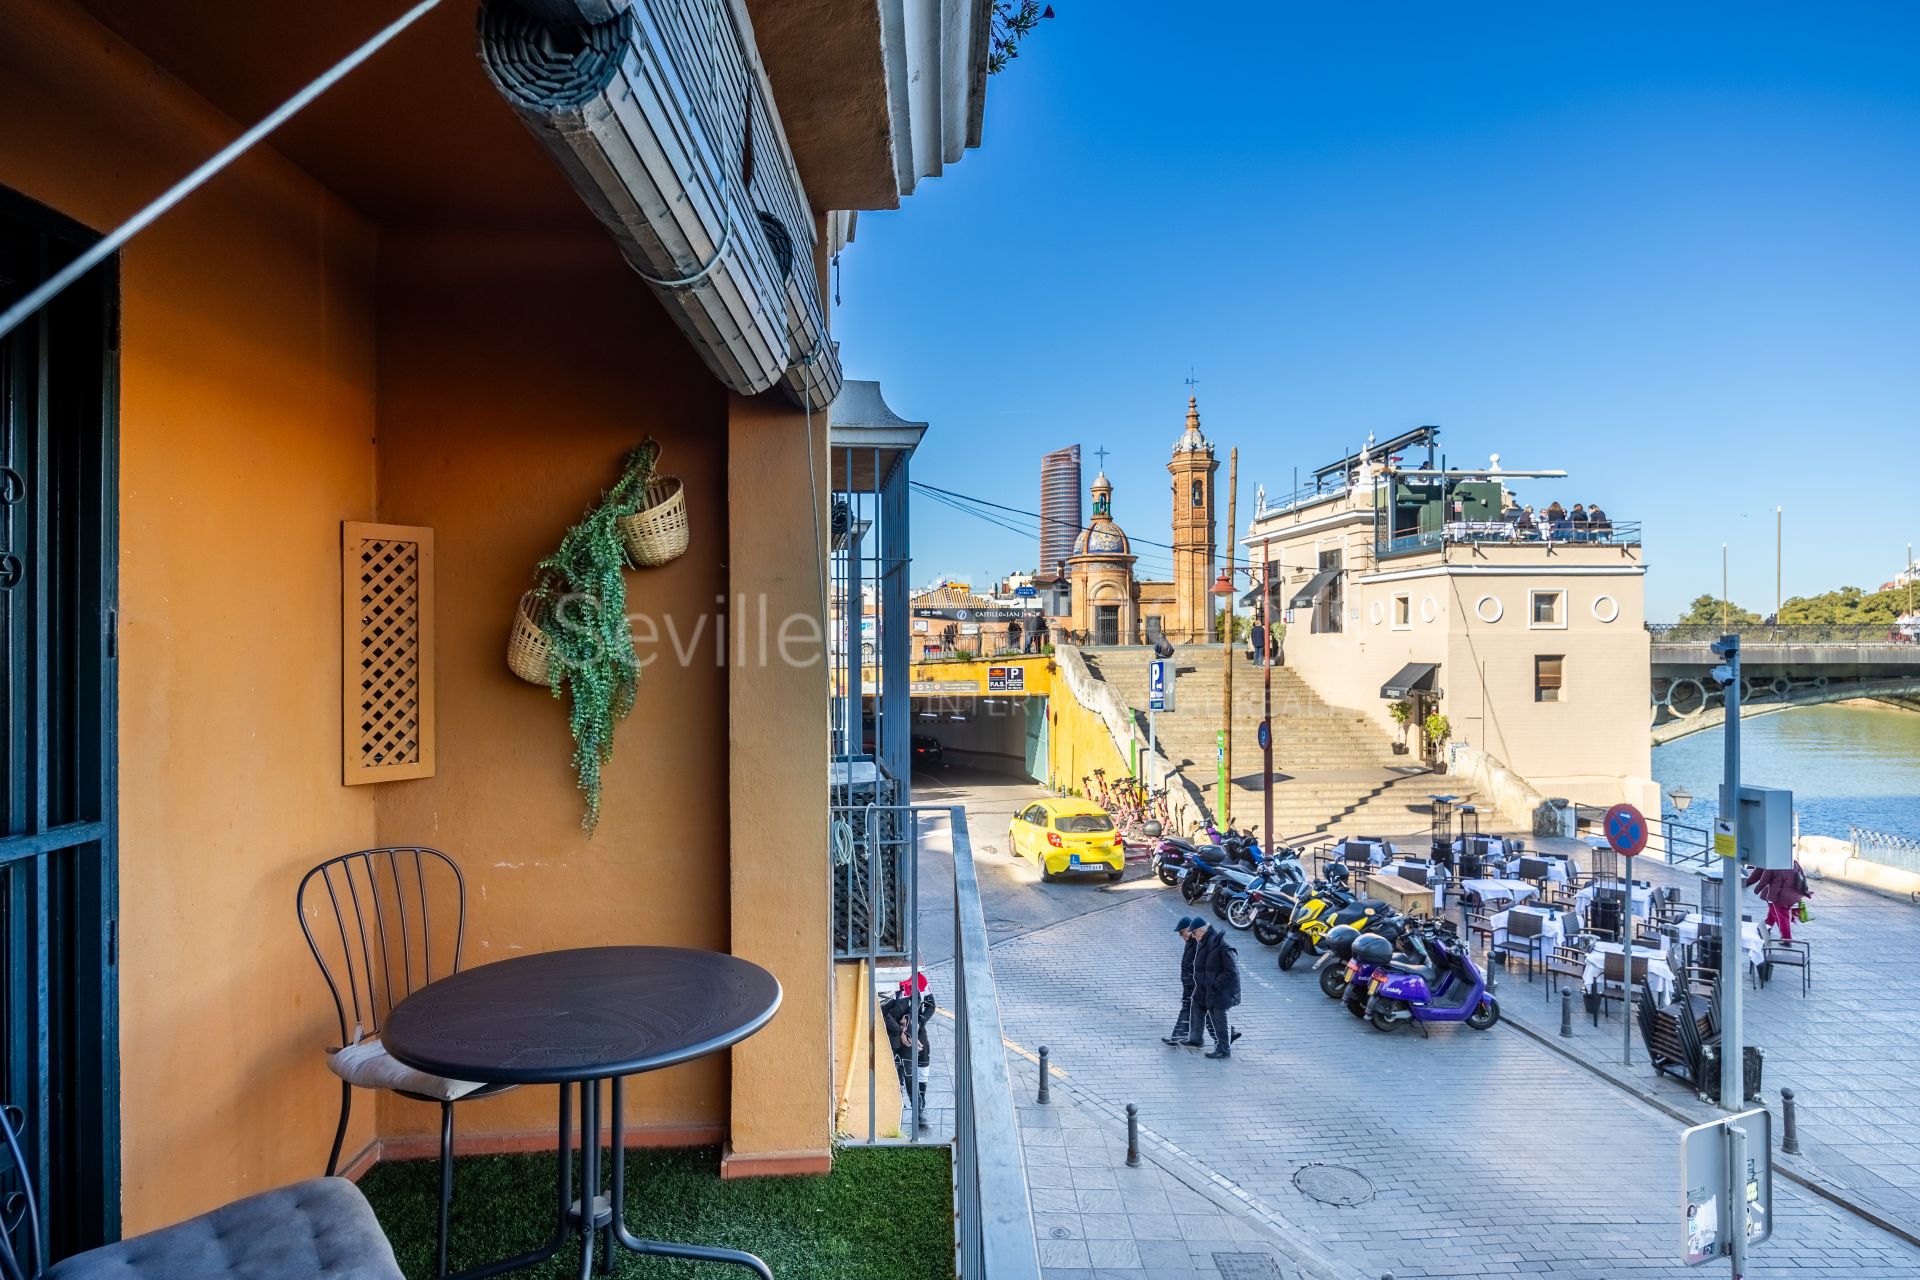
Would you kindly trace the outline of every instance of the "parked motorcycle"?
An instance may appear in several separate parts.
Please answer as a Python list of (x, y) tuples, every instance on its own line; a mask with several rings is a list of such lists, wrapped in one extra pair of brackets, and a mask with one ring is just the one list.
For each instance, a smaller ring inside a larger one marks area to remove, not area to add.
[(1367, 1019), (1381, 1032), (1390, 1033), (1407, 1022), (1419, 1026), (1425, 1034), (1427, 1023), (1461, 1022), (1478, 1031), (1494, 1027), (1500, 1016), (1497, 1000), (1487, 992), (1483, 972), (1450, 931), (1436, 928), (1423, 941), (1439, 979), (1436, 986), (1427, 971), (1409, 972), (1394, 965), (1390, 945), (1382, 938), (1377, 946), (1363, 939), (1355, 944), (1356, 957), (1383, 961), (1383, 970), (1368, 979)]
[(1316, 963), (1321, 991), (1330, 999), (1339, 1000), (1346, 996), (1350, 982), (1357, 973), (1367, 969), (1353, 958), (1353, 946), (1364, 934), (1374, 934), (1388, 939), (1398, 951), (1412, 930), (1408, 919), (1390, 910), (1369, 920), (1364, 930), (1359, 925), (1345, 924), (1332, 927), (1321, 943), (1322, 953)]
[(1303, 954), (1319, 954), (1321, 941), (1332, 927), (1342, 924), (1355, 924), (1383, 913), (1387, 908), (1382, 900), (1358, 897), (1345, 888), (1345, 869), (1335, 864), (1328, 867), (1328, 879), (1314, 886), (1312, 892), (1303, 891), (1290, 919), (1287, 934), (1279, 946), (1278, 964), (1282, 971), (1289, 971)]
[(1159, 839), (1151, 861), (1153, 872), (1168, 886), (1177, 885), (1196, 848), (1219, 848), (1223, 835), (1209, 820), (1204, 841), (1170, 836)]
[(1258, 863), (1257, 844), (1249, 837), (1230, 833), (1219, 847), (1198, 846), (1193, 849), (1180, 878), (1180, 886), (1183, 897), (1189, 904), (1197, 904), (1212, 891), (1215, 877), (1223, 866), (1244, 866), (1250, 868)]
[[(1296, 849), (1283, 849), (1277, 856), (1267, 859), (1253, 875), (1246, 877), (1236, 890), (1228, 895), (1221, 918), (1234, 928), (1244, 930), (1251, 929), (1260, 906), (1270, 900), (1293, 900), (1306, 882), (1306, 875)], [(1223, 869), (1221, 876), (1222, 885), (1238, 882), (1242, 874), (1233, 869)], [(1216, 888), (1216, 912), (1221, 911), (1218, 902), (1220, 888)]]

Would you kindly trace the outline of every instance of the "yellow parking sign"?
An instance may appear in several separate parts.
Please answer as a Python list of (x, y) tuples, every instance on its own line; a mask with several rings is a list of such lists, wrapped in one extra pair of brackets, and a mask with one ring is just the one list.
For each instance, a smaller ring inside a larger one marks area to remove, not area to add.
[(1729, 819), (1716, 819), (1713, 840), (1714, 851), (1717, 855), (1731, 859), (1737, 856), (1737, 847), (1733, 822)]

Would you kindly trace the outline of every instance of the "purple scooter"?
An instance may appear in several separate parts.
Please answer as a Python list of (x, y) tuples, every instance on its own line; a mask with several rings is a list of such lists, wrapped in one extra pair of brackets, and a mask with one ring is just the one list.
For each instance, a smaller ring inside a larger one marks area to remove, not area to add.
[[(1449, 929), (1435, 929), (1424, 940), (1440, 980), (1431, 990), (1426, 975), (1392, 967), (1390, 955), (1370, 980), (1365, 1014), (1377, 1029), (1388, 1034), (1407, 1021), (1417, 1025), (1426, 1035), (1426, 1024), (1434, 1022), (1461, 1022), (1478, 1031), (1494, 1026), (1500, 1018), (1497, 1000), (1487, 992), (1483, 973)], [(1361, 945), (1356, 944), (1357, 959)]]

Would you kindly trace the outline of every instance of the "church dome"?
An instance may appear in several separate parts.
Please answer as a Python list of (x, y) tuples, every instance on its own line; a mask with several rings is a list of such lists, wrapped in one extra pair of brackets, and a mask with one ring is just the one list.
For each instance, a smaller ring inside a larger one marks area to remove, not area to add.
[(1102, 470), (1091, 486), (1093, 501), (1093, 517), (1091, 523), (1079, 533), (1074, 546), (1074, 555), (1130, 555), (1130, 543), (1125, 533), (1111, 518), (1111, 483)]

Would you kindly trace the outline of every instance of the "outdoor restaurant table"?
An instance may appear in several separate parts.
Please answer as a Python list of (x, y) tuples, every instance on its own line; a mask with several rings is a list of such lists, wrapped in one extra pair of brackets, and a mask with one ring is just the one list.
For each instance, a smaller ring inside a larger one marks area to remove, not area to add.
[(1427, 887), (1431, 889), (1432, 902), (1436, 911), (1445, 908), (1445, 873), (1443, 868), (1435, 868), (1423, 863), (1390, 862), (1375, 872), (1369, 882), (1370, 885), (1382, 877), (1389, 877), (1420, 887), (1418, 880), (1400, 875), (1400, 867), (1416, 867), (1427, 873)]
[[(391, 1055), (407, 1066), (449, 1079), (495, 1083), (560, 1085), (558, 1219), (550, 1241), (527, 1253), (459, 1274), (477, 1277), (533, 1265), (555, 1255), (577, 1229), (587, 1256), (601, 1242), (610, 1271), (613, 1241), (635, 1252), (739, 1265), (771, 1280), (771, 1271), (753, 1254), (642, 1239), (630, 1234), (624, 1219), (625, 1161), (622, 1078), (684, 1063), (719, 1052), (757, 1032), (772, 1018), (782, 999), (778, 980), (755, 964), (720, 953), (671, 947), (626, 946), (564, 950), (520, 956), (461, 971), (423, 987), (391, 1010), (383, 1040)], [(582, 1150), (598, 1152), (602, 1129), (601, 1081), (611, 1081), (612, 1188), (601, 1194), (599, 1158), (582, 1160), (581, 1195), (574, 1198), (569, 1085), (578, 1085)]]
[(1369, 894), (1379, 898), (1398, 911), (1409, 914), (1418, 911), (1429, 911), (1436, 899), (1437, 891), (1391, 874), (1376, 874), (1370, 878), (1367, 888)]
[[(1764, 962), (1764, 941), (1759, 927), (1755, 922), (1742, 920), (1740, 933), (1742, 950), (1748, 963), (1756, 967)], [(1708, 921), (1701, 912), (1690, 913), (1683, 921), (1673, 926), (1677, 940), (1683, 944), (1692, 945), (1697, 939), (1700, 926)]]
[(1446, 522), (1444, 526), (1446, 539), (1452, 541), (1495, 539), (1513, 539), (1516, 534), (1516, 525), (1510, 521), (1474, 521), (1459, 520)]
[(1508, 941), (1507, 925), (1510, 915), (1516, 912), (1540, 916), (1543, 920), (1541, 936), (1543, 949), (1549, 949), (1564, 944), (1565, 932), (1558, 913), (1547, 909), (1521, 906), (1489, 915), (1489, 924), (1493, 931), (1492, 944), (1496, 949)]
[[(1659, 950), (1635, 946), (1632, 951), (1635, 959), (1646, 958), (1646, 975), (1656, 1000), (1662, 1004), (1671, 1001), (1675, 977), (1663, 952)], [(1598, 943), (1587, 953), (1583, 973), (1583, 988), (1588, 991), (1599, 991), (1603, 980), (1605, 967), (1603, 957), (1607, 955), (1621, 956), (1622, 949), (1619, 943)]]
[(1524, 881), (1492, 878), (1475, 878), (1462, 880), (1460, 884), (1461, 891), (1473, 893), (1486, 908), (1510, 906), (1539, 896), (1537, 887)]
[[(1641, 921), (1651, 918), (1654, 890), (1649, 882), (1634, 882), (1632, 889), (1632, 904), (1634, 916)], [(1617, 882), (1609, 883), (1591, 884), (1580, 890), (1575, 899), (1576, 907), (1584, 916), (1598, 889), (1618, 889)]]
[(1536, 859), (1547, 864), (1549, 883), (1564, 884), (1571, 883), (1568, 860), (1563, 856), (1535, 853), (1525, 853), (1513, 857), (1504, 865), (1503, 872), (1508, 878), (1518, 878), (1522, 859)]

